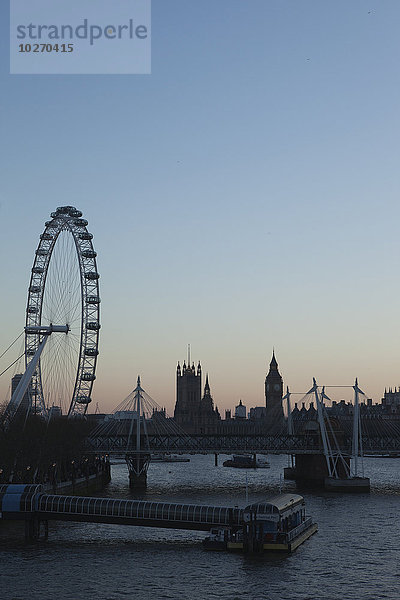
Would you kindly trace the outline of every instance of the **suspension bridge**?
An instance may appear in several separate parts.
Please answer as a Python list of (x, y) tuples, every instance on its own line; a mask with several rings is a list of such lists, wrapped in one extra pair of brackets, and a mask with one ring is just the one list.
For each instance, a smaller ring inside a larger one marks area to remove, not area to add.
[[(285, 454), (299, 457), (303, 455), (323, 457), (326, 464), (328, 478), (360, 477), (358, 459), (365, 452), (372, 455), (397, 455), (400, 448), (400, 431), (390, 427), (387, 431), (373, 427), (372, 432), (362, 433), (362, 424), (359, 408), (359, 396), (364, 395), (358, 386), (357, 379), (353, 387), (355, 396), (352, 426), (341, 427), (340, 423), (333, 426), (326, 413), (324, 402), (329, 399), (323, 387), (321, 391), (314, 379), (313, 386), (305, 397), (312, 396), (317, 402), (317, 427), (309, 429), (302, 424), (292, 420), (290, 411), (287, 425), (284, 430), (274, 434), (249, 432), (245, 433), (220, 433), (187, 435), (144, 390), (139, 376), (136, 387), (105, 421), (98, 426), (86, 440), (86, 450), (90, 452), (125, 456), (128, 466), (131, 484), (145, 483), (150, 460), (153, 453), (206, 454), (214, 454), (216, 463), (218, 454)], [(350, 457), (354, 458), (354, 470), (352, 475), (350, 469)]]

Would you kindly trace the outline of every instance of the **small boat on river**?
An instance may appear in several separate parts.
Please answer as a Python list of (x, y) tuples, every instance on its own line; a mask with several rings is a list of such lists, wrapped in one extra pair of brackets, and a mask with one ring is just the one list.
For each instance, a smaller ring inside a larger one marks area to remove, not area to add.
[(366, 477), (357, 477), (339, 478), (329, 477), (325, 478), (324, 482), (324, 486), (325, 490), (335, 492), (342, 492), (346, 493), (350, 492), (361, 493), (370, 493), (370, 479)]
[(216, 527), (210, 530), (210, 534), (203, 542), (203, 547), (208, 550), (221, 550), (251, 552), (284, 552), (291, 553), (318, 530), (318, 526), (306, 512), (304, 498), (296, 494), (282, 494), (271, 498), (266, 502), (250, 504), (243, 510), (243, 527)]
[(257, 459), (255, 455), (244, 455), (241, 454), (237, 455), (233, 455), (232, 459), (229, 459), (223, 462), (223, 466), (225, 467), (242, 468), (246, 469), (255, 468), (270, 468), (270, 463), (266, 460)]
[(190, 462), (190, 458), (183, 456), (167, 454), (152, 454), (151, 457), (151, 462), (164, 463), (174, 463), (178, 462), (181, 463), (185, 463)]

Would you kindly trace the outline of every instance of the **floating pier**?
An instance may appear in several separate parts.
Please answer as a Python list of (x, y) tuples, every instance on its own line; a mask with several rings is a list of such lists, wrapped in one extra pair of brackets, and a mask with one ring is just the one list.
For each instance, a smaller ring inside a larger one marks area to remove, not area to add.
[(226, 549), (235, 549), (247, 552), (260, 552), (264, 550), (280, 550), (291, 551), (316, 531), (317, 527), (310, 517), (306, 517), (304, 500), (301, 496), (286, 494), (276, 497), (270, 503), (252, 504), (244, 508), (130, 500), (109, 498), (98, 498), (44, 494), (40, 485), (0, 485), (0, 520), (25, 520), (25, 536), (28, 542), (48, 538), (48, 521), (55, 520), (128, 525), (205, 531), (209, 532), (214, 529), (223, 530), (230, 541), (237, 540), (233, 546), (226, 545)]

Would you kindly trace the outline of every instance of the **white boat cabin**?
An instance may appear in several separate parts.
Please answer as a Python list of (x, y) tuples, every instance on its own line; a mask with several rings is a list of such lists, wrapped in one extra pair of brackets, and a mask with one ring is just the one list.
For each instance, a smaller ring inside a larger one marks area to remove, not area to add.
[(304, 498), (296, 494), (282, 494), (268, 500), (268, 502), (256, 503), (246, 506), (243, 517), (246, 528), (253, 527), (257, 528), (258, 537), (267, 541), (275, 541), (284, 534), (287, 534), (300, 525), (306, 520), (306, 512)]

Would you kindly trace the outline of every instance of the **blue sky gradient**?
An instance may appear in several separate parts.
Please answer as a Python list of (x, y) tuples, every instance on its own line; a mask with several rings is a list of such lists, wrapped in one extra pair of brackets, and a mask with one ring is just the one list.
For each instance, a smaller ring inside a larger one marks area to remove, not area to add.
[[(320, 384), (352, 384), (356, 375), (363, 390), (378, 402), (386, 386), (399, 385), (399, 139), (399, 32), (400, 4), (395, 0), (366, 1), (272, 0), (152, 0), (152, 75), (134, 76), (9, 76), (8, 51), (8, 11), (1, 5), (0, 123), (2, 176), (0, 184), (2, 351), (23, 328), (30, 270), (42, 225), (55, 207), (69, 203), (84, 211), (98, 254), (102, 303), (101, 351), (93, 398), (104, 412), (112, 409), (134, 388), (138, 373), (147, 392), (171, 413), (175, 399), (175, 367), (185, 357), (188, 342), (192, 347), (192, 357), (209, 373), (212, 395), (221, 412), (242, 400), (248, 407), (264, 404), (264, 380), (273, 347), (285, 382), (295, 392), (306, 392), (315, 376)], [(9, 381), (0, 381), (0, 402), (6, 394)]]

